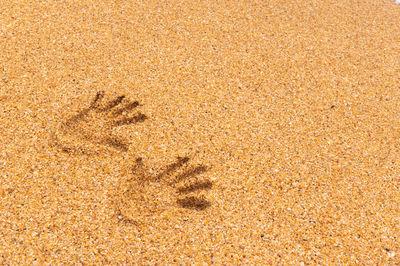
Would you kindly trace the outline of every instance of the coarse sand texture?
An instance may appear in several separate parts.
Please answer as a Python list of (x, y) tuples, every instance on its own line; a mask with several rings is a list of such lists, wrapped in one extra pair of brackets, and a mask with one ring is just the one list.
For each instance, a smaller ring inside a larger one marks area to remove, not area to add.
[(176, 1), (85, 1), (0, 1), (0, 265), (34, 264), (129, 264), (153, 264), (336, 265), (400, 265), (400, 8), (394, 0)]

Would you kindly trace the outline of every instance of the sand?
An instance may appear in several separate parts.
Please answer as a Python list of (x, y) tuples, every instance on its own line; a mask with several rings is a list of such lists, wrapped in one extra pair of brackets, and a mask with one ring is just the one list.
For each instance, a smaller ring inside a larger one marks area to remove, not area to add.
[(400, 8), (393, 1), (369, 0), (343, 1), (81, 1), (1, 1), (0, 17), (0, 264), (7, 264), (210, 264), (400, 264), (400, 48)]

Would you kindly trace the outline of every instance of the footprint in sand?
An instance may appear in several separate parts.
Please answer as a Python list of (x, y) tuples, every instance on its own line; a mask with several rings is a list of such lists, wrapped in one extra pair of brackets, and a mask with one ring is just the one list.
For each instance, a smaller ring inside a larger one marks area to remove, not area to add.
[(176, 207), (195, 210), (199, 211), (207, 209), (211, 204), (200, 192), (211, 189), (213, 184), (209, 179), (201, 178), (201, 175), (208, 170), (208, 167), (203, 165), (190, 166), (188, 157), (178, 157), (175, 162), (153, 172), (144, 165), (142, 158), (137, 159), (128, 179), (121, 181), (117, 187), (117, 197), (115, 202), (117, 209), (118, 218), (126, 222), (135, 223), (149, 217), (157, 216), (161, 216), (164, 211), (171, 210), (171, 207)]
[(140, 105), (137, 101), (128, 101), (125, 96), (120, 96), (106, 102), (103, 101), (104, 97), (104, 92), (100, 90), (96, 95), (88, 107), (82, 110), (75, 115), (61, 122), (57, 130), (54, 135), (54, 144), (64, 152), (72, 154), (76, 153), (85, 154), (89, 154), (102, 151), (106, 148), (110, 148), (124, 152), (128, 151), (128, 142), (124, 139), (113, 135), (112, 131), (116, 127), (144, 121), (147, 117), (143, 114), (139, 112), (130, 116), (129, 114)]

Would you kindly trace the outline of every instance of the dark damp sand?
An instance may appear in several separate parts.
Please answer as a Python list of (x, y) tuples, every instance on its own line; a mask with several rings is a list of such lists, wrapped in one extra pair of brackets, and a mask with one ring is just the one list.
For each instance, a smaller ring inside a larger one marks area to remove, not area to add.
[(0, 25), (0, 175), (0, 260), (2, 264), (36, 263), (97, 264), (109, 263), (188, 264), (210, 263), (224, 264), (400, 264), (400, 210), (400, 89), (400, 9), (391, 1), (336, 1), (329, 1), (111, 1), (19, 2), (11, 1), (1, 4)]

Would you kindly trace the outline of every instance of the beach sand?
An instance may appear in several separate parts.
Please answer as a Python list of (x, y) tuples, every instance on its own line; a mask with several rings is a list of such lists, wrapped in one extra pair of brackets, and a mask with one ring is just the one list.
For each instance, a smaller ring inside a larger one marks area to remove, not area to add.
[(167, 264), (317, 264), (400, 264), (400, 48), (400, 8), (392, 1), (368, 0), (286, 1), (1, 1), (0, 21), (0, 264), (7, 264), (80, 264)]

